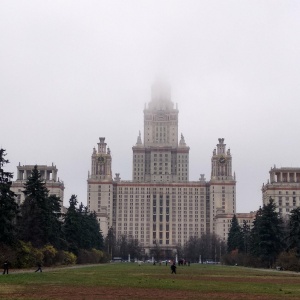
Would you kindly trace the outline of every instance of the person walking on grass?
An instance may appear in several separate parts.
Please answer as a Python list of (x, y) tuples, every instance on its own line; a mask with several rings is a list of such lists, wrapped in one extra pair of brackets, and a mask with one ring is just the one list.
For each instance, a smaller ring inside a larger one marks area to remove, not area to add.
[(171, 274), (174, 274), (172, 273), (176, 274), (176, 266), (175, 261), (171, 266), (171, 272), (172, 270)]
[(9, 264), (10, 263), (6, 260), (3, 265), (3, 270), (4, 268), (3, 272), (3, 276), (5, 273), (8, 274)]
[(39, 272), (37, 271), (42, 272), (42, 267), (40, 262), (38, 262), (37, 265), (38, 269), (34, 272)]

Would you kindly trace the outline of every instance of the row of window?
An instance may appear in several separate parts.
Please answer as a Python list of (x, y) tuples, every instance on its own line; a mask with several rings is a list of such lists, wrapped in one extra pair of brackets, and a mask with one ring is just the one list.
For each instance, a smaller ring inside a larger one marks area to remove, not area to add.
[(138, 187), (135, 188), (131, 187), (130, 188), (126, 187), (118, 187), (118, 192), (121, 193), (122, 193), (124, 189), (125, 194), (129, 192), (132, 193), (135, 191), (135, 193), (139, 193), (140, 191), (143, 195), (145, 192), (145, 191), (150, 194), (151, 193), (155, 194), (156, 193), (163, 193), (170, 194), (170, 190), (172, 193), (173, 194), (179, 192), (181, 193), (182, 191), (185, 195), (186, 194), (189, 192), (189, 194), (194, 194), (192, 193), (198, 194), (198, 192), (201, 192), (201, 194), (204, 194), (205, 190), (205, 188), (180, 188), (182, 187), (174, 188), (167, 188), (169, 187), (163, 188), (158, 188), (154, 187), (150, 188)]

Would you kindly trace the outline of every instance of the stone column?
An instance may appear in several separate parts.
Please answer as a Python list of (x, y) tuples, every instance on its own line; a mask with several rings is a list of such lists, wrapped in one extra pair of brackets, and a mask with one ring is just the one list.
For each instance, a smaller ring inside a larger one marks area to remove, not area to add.
[(271, 183), (275, 182), (275, 173), (273, 170), (270, 174), (270, 179)]

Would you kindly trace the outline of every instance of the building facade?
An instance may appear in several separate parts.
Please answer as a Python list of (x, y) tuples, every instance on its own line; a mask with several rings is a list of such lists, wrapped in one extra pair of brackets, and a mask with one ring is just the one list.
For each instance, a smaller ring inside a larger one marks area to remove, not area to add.
[[(62, 210), (63, 210), (64, 190), (65, 189), (63, 181), (60, 180), (58, 176), (58, 170), (55, 165), (52, 164), (51, 166), (43, 165), (37, 165), (37, 168), (41, 175), (41, 179), (45, 181), (46, 187), (49, 191), (49, 195), (54, 195), (60, 198)], [(25, 165), (21, 166), (20, 163), (17, 167), (17, 179), (12, 182), (11, 190), (16, 194), (16, 201), (19, 205), (23, 203), (25, 199), (25, 195), (22, 191), (24, 190), (24, 185), (27, 181), (31, 174), (31, 173), (35, 166), (33, 165)]]
[(112, 157), (104, 137), (100, 138), (97, 149), (93, 149), (91, 160), (91, 171), (88, 176), (87, 185), (87, 200), (89, 211), (96, 211), (100, 224), (100, 228), (105, 236), (108, 232), (109, 228), (113, 228), (117, 238), (122, 235), (126, 235), (138, 239), (147, 252), (158, 244), (166, 251), (172, 250), (179, 244), (183, 245), (191, 236), (198, 237), (207, 232), (219, 234), (222, 239), (227, 239), (228, 232), (219, 232), (216, 223), (218, 214), (234, 214), (236, 210), (236, 182), (235, 177), (232, 173), (232, 157), (229, 149), (227, 150), (222, 137), (213, 152), (211, 163), (211, 179), (207, 181), (202, 173), (198, 181), (189, 181), (189, 148), (182, 134), (178, 140), (178, 107), (174, 105), (171, 99), (169, 87), (157, 84), (152, 87), (152, 98), (149, 104), (144, 108), (144, 142), (140, 132), (136, 144), (132, 149), (133, 153), (132, 166), (132, 180), (121, 180), (119, 172), (113, 179), (111, 167)]
[(263, 184), (262, 189), (262, 196), (263, 204), (267, 205), (271, 197), (276, 205), (276, 211), (280, 213), (284, 217), (288, 217), (291, 211), (292, 210), (300, 206), (300, 168), (291, 168), (285, 167), (281, 168), (277, 168), (275, 166), (269, 171), (270, 177), (266, 184)]
[[(219, 236), (223, 236), (223, 238), (226, 237), (226, 240), (231, 227), (232, 220), (234, 215), (233, 213), (229, 214), (218, 214), (215, 219), (214, 225)], [(242, 229), (244, 226), (244, 224), (246, 224), (250, 230), (253, 226), (253, 222), (256, 216), (256, 211), (252, 211), (249, 213), (237, 213), (235, 214), (239, 225)]]

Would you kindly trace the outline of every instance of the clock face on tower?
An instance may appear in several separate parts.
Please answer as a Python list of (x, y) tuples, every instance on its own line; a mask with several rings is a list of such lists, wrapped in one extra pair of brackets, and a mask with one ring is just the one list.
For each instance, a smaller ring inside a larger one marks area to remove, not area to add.
[(225, 157), (221, 156), (219, 159), (219, 163), (224, 164), (226, 161)]
[(98, 156), (98, 160), (100, 164), (104, 164), (106, 159), (105, 158), (104, 156), (100, 156), (99, 158)]

